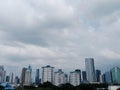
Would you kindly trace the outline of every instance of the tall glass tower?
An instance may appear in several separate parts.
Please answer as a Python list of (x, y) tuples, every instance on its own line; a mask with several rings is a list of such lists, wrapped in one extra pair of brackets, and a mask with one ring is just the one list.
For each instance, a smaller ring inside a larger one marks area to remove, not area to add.
[(36, 73), (35, 80), (35, 84), (38, 85), (40, 84), (40, 70), (38, 69), (36, 69)]
[(112, 79), (113, 84), (120, 84), (120, 68), (118, 67), (113, 67), (115, 68), (111, 69)]
[(4, 67), (5, 66), (0, 66), (0, 83), (6, 82), (5, 81), (6, 70), (5, 72)]
[(87, 80), (89, 83), (96, 82), (95, 68), (94, 63), (94, 59), (92, 58), (85, 58), (85, 64), (87, 77)]

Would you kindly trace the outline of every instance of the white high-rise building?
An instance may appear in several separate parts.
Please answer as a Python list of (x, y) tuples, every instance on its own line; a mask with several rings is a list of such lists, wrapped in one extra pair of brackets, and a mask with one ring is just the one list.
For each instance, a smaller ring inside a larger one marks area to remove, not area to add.
[(25, 72), (25, 81), (24, 85), (29, 86), (32, 84), (32, 69), (30, 65)]
[(72, 72), (70, 72), (69, 81), (71, 85), (76, 86), (80, 85), (81, 81), (81, 70), (77, 70), (79, 69), (76, 70)]
[(53, 77), (54, 73), (54, 67), (51, 67), (50, 65), (46, 65), (48, 66), (42, 67), (42, 83), (46, 82), (50, 82), (53, 83), (53, 79), (54, 75)]
[(67, 78), (65, 73), (60, 69), (56, 72), (55, 71), (54, 78), (54, 84), (57, 86), (59, 86), (63, 84), (67, 83)]
[(5, 82), (6, 72), (4, 69), (4, 66), (0, 66), (0, 83), (1, 83)]
[(25, 75), (25, 84), (23, 85), (29, 85), (27, 86), (31, 85), (31, 72), (28, 70), (26, 70)]
[(94, 59), (92, 58), (86, 58), (85, 61), (86, 72), (87, 76), (87, 80), (89, 83), (96, 82), (95, 68), (94, 63)]

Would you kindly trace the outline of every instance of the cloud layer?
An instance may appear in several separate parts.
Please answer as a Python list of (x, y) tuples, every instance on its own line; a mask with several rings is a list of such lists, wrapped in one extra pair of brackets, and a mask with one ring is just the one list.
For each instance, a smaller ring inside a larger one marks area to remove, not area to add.
[(96, 67), (104, 71), (109, 69), (112, 67), (120, 64), (120, 29), (119, 31), (120, 25), (120, 0), (105, 0), (107, 1), (101, 0), (98, 1), (94, 0), (75, 0), (77, 1), (71, 0), (1, 0), (0, 3), (0, 52), (1, 64), (6, 66), (6, 70), (8, 66), (10, 71), (19, 69), (20, 71), (21, 68), (30, 64), (35, 68), (39, 68), (45, 65), (49, 64), (57, 68), (62, 68), (66, 71), (74, 70), (76, 68), (80, 68), (84, 70), (84, 58), (91, 57), (95, 58)]

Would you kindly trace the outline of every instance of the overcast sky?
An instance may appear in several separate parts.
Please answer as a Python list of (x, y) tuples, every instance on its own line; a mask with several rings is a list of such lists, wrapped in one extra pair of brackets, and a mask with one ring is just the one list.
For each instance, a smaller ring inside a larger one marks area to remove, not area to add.
[(120, 0), (0, 0), (0, 65), (4, 65), (6, 70), (10, 72), (21, 72), (22, 67), (26, 67), (30, 65), (35, 69), (49, 64), (57, 69), (61, 68), (65, 71), (71, 71), (77, 68), (84, 70), (85, 69), (84, 64), (84, 59), (87, 57), (91, 57), (95, 59), (95, 65), (97, 69), (102, 69), (100, 70), (105, 71), (115, 66), (120, 66)]

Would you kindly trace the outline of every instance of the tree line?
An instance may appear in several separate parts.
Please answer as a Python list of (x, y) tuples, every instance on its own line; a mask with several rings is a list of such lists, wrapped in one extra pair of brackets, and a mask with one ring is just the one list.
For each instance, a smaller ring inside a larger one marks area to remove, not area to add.
[(69, 83), (60, 85), (59, 87), (54, 85), (53, 84), (49, 82), (45, 82), (45, 83), (38, 85), (38, 87), (33, 86), (35, 85), (29, 86), (17, 87), (16, 90), (97, 90), (98, 87), (100, 89), (98, 90), (103, 90), (102, 88), (105, 88), (104, 90), (109, 90), (107, 88), (108, 88), (108, 84), (81, 84), (77, 86), (74, 86), (70, 84)]

